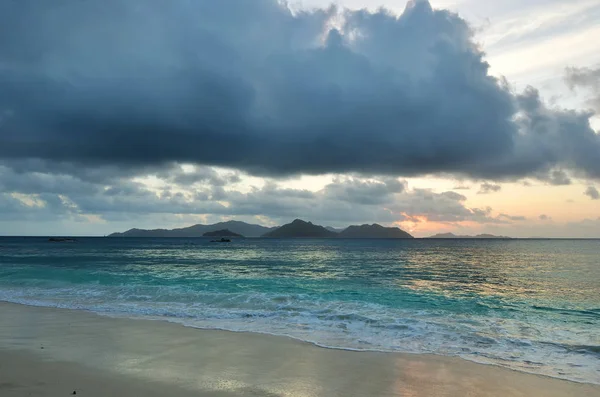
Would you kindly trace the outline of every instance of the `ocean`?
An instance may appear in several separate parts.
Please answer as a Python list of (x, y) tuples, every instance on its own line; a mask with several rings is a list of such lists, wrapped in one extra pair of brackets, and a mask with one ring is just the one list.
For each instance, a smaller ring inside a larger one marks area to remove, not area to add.
[(52, 243), (46, 238), (0, 237), (0, 300), (28, 305), (88, 310), (102, 315), (172, 321), (191, 327), (283, 335), (331, 348), (446, 355), (574, 381), (600, 384), (600, 240), (293, 240), (237, 239), (230, 243), (212, 243), (207, 239), (79, 238), (75, 243)]

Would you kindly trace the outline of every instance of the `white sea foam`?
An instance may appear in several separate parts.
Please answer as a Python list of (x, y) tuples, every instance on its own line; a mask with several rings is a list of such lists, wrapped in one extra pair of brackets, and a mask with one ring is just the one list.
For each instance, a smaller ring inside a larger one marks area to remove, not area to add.
[(438, 310), (414, 310), (394, 308), (372, 303), (329, 300), (301, 294), (235, 293), (200, 293), (187, 290), (182, 287), (105, 286), (89, 284), (85, 287), (67, 286), (18, 288), (6, 287), (0, 288), (0, 300), (30, 305), (87, 310), (106, 315), (135, 318), (146, 318), (170, 321), (197, 328), (262, 333), (286, 336), (330, 348), (392, 352), (425, 353), (455, 356), (482, 363), (498, 365), (518, 370), (581, 382), (600, 384), (600, 355), (598, 349), (598, 332), (592, 329), (574, 328), (569, 325), (562, 327), (547, 323), (543, 316), (530, 316), (526, 318), (496, 317), (487, 315), (453, 314)]

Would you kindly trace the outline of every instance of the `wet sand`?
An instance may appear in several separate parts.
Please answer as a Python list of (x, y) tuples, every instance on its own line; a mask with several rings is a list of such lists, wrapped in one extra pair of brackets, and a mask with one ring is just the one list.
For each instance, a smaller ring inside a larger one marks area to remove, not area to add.
[(31, 307), (0, 302), (0, 395), (4, 397), (29, 396), (43, 396), (54, 397), (71, 395), (75, 390), (78, 396), (215, 396), (287, 396), (291, 397), (336, 396), (594, 396), (600, 397), (600, 386), (575, 383), (442, 356), (348, 351), (327, 349), (287, 338), (266, 335), (195, 329), (160, 321), (115, 319), (80, 311)]

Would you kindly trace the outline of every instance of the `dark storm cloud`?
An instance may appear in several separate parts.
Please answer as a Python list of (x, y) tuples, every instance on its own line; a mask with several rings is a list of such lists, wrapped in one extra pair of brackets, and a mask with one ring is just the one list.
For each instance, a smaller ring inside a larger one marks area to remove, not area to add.
[(559, 166), (593, 178), (600, 178), (600, 140), (589, 125), (590, 114), (546, 108), (533, 88), (517, 96), (504, 83), (488, 75), (488, 68), (466, 22), (449, 11), (433, 10), (427, 1), (412, 1), (400, 17), (385, 11), (342, 11), (344, 22), (340, 30), (324, 31), (336, 9), (294, 13), (275, 0), (181, 0), (159, 1), (132, 0), (42, 1), (0, 1), (0, 158), (10, 167), (26, 164), (38, 170), (56, 169), (85, 178), (110, 179), (110, 172), (134, 175), (180, 163), (224, 166), (264, 175), (316, 174), (353, 172), (400, 175), (450, 173), (489, 179), (511, 179), (547, 171)]
[(589, 186), (584, 193), (587, 196), (593, 200), (600, 200), (600, 192), (593, 186)]

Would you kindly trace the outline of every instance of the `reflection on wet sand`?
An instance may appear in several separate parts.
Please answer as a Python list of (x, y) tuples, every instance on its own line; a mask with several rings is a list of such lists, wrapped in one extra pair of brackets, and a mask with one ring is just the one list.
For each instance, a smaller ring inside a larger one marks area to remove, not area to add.
[[(486, 366), (446, 357), (384, 353), (354, 352), (321, 348), (286, 338), (255, 334), (200, 330), (163, 322), (107, 318), (83, 312), (0, 304), (0, 360), (3, 352), (24, 352), (34, 360), (49, 360), (75, 364), (94, 371), (86, 374), (88, 382), (112, 376), (116, 384), (145, 385), (154, 381), (163, 386), (171, 385), (172, 396), (184, 395), (187, 390), (199, 396), (259, 396), (278, 397), (357, 396), (518, 396), (533, 395), (556, 396), (600, 396), (600, 387), (525, 374), (491, 366)], [(69, 377), (73, 367), (57, 365), (52, 367), (57, 376)]]

